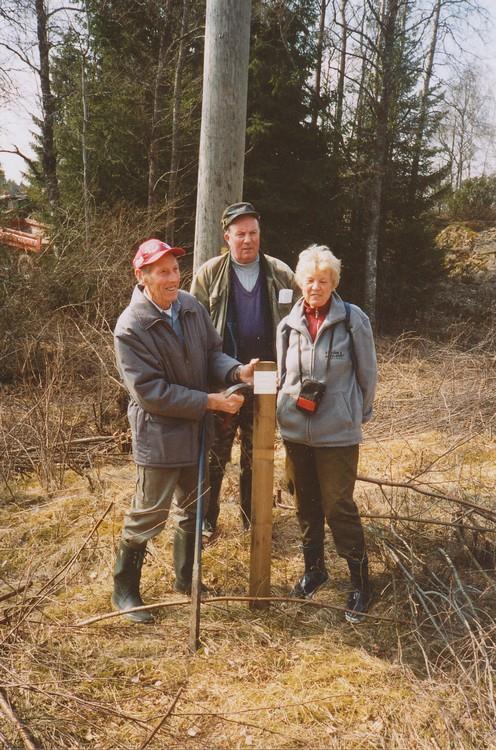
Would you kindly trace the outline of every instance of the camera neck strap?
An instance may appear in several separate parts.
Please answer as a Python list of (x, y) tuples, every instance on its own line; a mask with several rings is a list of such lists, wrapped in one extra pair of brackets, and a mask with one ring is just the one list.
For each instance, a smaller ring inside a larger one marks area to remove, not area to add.
[[(327, 352), (326, 361), (326, 378), (330, 368), (330, 364), (332, 349), (335, 327), (338, 324), (336, 323), (331, 326), (330, 333), (329, 347)], [(298, 360), (300, 379), (300, 383), (303, 382), (302, 362), (301, 347), (301, 339), (302, 335), (300, 331), (298, 331)], [(313, 343), (315, 346), (315, 341)]]

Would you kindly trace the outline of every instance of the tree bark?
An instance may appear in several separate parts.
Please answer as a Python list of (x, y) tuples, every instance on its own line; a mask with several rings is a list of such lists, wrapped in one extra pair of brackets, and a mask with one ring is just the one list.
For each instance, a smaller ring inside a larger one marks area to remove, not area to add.
[[(148, 151), (148, 197), (147, 202), (148, 210), (151, 212), (157, 203), (158, 199), (156, 188), (159, 177), (160, 138), (160, 123), (162, 114), (163, 82), (168, 45), (166, 43), (168, 29), (164, 28), (160, 36), (159, 49), (154, 84), (153, 105), (149, 148)], [(166, 0), (164, 11), (165, 16), (168, 20), (170, 8), (170, 0)]]
[(340, 0), (340, 16), (341, 34), (340, 57), (336, 95), (335, 135), (334, 141), (336, 150), (340, 141), (342, 125), (346, 68), (347, 44), (348, 32), (346, 14), (348, 0)]
[(88, 113), (88, 104), (86, 86), (86, 72), (85, 68), (86, 62), (86, 58), (82, 54), (81, 61), (81, 84), (82, 116), (81, 145), (82, 154), (83, 176), (83, 195), (85, 226), (85, 234), (86, 248), (89, 249), (89, 203), (90, 199), (88, 183), (88, 160), (87, 137)]
[(374, 152), (374, 171), (370, 187), (369, 206), (369, 214), (370, 218), (366, 243), (365, 292), (365, 307), (374, 328), (376, 323), (377, 269), (377, 264), (382, 205), (388, 146), (389, 117), (394, 75), (394, 49), (396, 34), (398, 13), (401, 0), (386, 0), (381, 23), (379, 55), (380, 53), (379, 94), (376, 110), (376, 122)]
[(410, 200), (414, 200), (417, 192), (420, 160), (422, 147), (427, 119), (431, 82), (438, 38), (441, 4), (442, 0), (435, 0), (434, 14), (433, 15), (431, 37), (426, 59), (423, 84), (422, 89), (418, 125), (415, 133), (410, 185)]
[(56, 113), (56, 104), (51, 90), (49, 54), (50, 50), (50, 44), (48, 39), (47, 20), (47, 12), (44, 0), (35, 0), (37, 23), (37, 35), (40, 67), (39, 68), (40, 83), (42, 106), (42, 121), (41, 126), (42, 134), (42, 167), (48, 201), (52, 210), (56, 209), (59, 203), (59, 188), (57, 174), (57, 163), (54, 136), (54, 124)]
[(320, 5), (320, 16), (319, 29), (317, 41), (314, 93), (311, 120), (312, 127), (316, 128), (320, 107), (321, 78), (322, 74), (323, 43), (325, 30), (326, 12), (328, 4), (328, 0), (321, 0)]
[(190, 0), (183, 0), (183, 4), (179, 45), (175, 71), (173, 102), (172, 132), (171, 149), (171, 156), (168, 193), (168, 213), (167, 230), (168, 240), (170, 244), (174, 244), (176, 211), (176, 207), (178, 175), (180, 160), (180, 132), (179, 125), (181, 113), (182, 83), (182, 72), (184, 53), (184, 38), (187, 29), (189, 14)]
[(211, 257), (216, 255), (222, 245), (221, 214), (226, 205), (241, 200), (243, 187), (250, 28), (251, 0), (207, 0), (202, 109), (194, 258), (194, 270)]

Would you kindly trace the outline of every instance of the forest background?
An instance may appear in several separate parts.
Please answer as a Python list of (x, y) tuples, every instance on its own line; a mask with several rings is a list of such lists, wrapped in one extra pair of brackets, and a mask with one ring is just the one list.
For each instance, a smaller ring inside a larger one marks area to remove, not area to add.
[(157, 606), (156, 623), (145, 631), (108, 612), (116, 544), (134, 481), (124, 392), (115, 368), (111, 331), (133, 288), (130, 260), (137, 243), (153, 234), (187, 248), (183, 285), (188, 288), (192, 263), (201, 108), (205, 3), (188, 0), (0, 0), (0, 96), (3, 107), (25, 108), (24, 70), (37, 81), (40, 108), (34, 111), (31, 150), (22, 147), (20, 138), (3, 149), (24, 164), (22, 184), (0, 173), (0, 226), (29, 215), (45, 223), (45, 245), (38, 256), (0, 245), (0, 746), (106, 750), (117, 748), (230, 748), (350, 750), (475, 750), (496, 748), (495, 701), (496, 628), (495, 397), (496, 203), (494, 98), (482, 56), (490, 57), (491, 0), (253, 0), (244, 194), (262, 213), (262, 249), (294, 265), (298, 252), (312, 242), (327, 243), (343, 261), (342, 295), (375, 317), (380, 376), (374, 420), (367, 425), (355, 494), (365, 528), (376, 597), (367, 621), (351, 629), (342, 616), (348, 574), (330, 539), (325, 552), (331, 580), (310, 606), (282, 601), (302, 570), (293, 499), (283, 490), (284, 454), (276, 440), (272, 574), (273, 604), (266, 612), (245, 607), (251, 539), (239, 529), (236, 470), (230, 465), (224, 487), (219, 538), (204, 551), (204, 579), (218, 597), (202, 606), (202, 649), (192, 658), (187, 649), (189, 602), (172, 594), (171, 529), (154, 539), (143, 572), (143, 598)]
[[(443, 218), (489, 220), (494, 202), (494, 103), (485, 70), (472, 48), (488, 53), (482, 41), (492, 18), (479, 0), (291, 0), (256, 1), (253, 5), (250, 60), (244, 198), (253, 201), (263, 216), (263, 249), (293, 265), (299, 251), (312, 242), (329, 244), (344, 262), (343, 295), (364, 306), (384, 331), (418, 324), (432, 314), (426, 310), (444, 273), (442, 252), (433, 244)], [(33, 122), (33, 153), (9, 146), (24, 162), (28, 204), (24, 207), (53, 225), (51, 249), (39, 262), (52, 280), (41, 300), (46, 314), (63, 305), (89, 305), (96, 277), (95, 251), (107, 226), (107, 267), (125, 269), (135, 241), (153, 234), (191, 249), (193, 244), (201, 105), (205, 2), (158, 0), (54, 3), (5, 0), (0, 10), (1, 93), (5, 101), (22, 103), (22, 90), (14, 92), (15, 71), (25, 66), (37, 79), (41, 107)], [(117, 292), (107, 318), (112, 322), (124, 300)], [(465, 196), (453, 197), (468, 177), (482, 173), (483, 178), (465, 186)], [(63, 257), (68, 269), (79, 267), (77, 278), (65, 278)]]

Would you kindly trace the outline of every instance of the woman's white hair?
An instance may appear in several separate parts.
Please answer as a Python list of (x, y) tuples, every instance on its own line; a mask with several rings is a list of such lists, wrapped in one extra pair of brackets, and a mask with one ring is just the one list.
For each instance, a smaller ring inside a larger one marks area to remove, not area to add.
[(302, 287), (305, 276), (316, 271), (329, 270), (333, 289), (336, 289), (340, 281), (341, 265), (341, 260), (337, 258), (327, 246), (314, 244), (300, 253), (295, 272), (295, 279), (299, 286)]

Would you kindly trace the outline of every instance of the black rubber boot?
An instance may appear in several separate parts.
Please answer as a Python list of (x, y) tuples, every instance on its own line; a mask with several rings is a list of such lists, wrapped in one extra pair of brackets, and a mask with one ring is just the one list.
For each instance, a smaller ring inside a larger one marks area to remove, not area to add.
[(240, 515), (243, 531), (249, 531), (251, 527), (251, 509), (247, 509), (247, 508), (240, 505)]
[[(146, 550), (146, 544), (134, 547), (123, 540), (120, 544), (117, 554), (114, 570), (114, 589), (111, 599), (113, 606), (120, 611), (144, 605), (139, 590), (142, 566)], [(130, 613), (125, 615), (126, 619), (134, 623), (151, 623), (154, 619), (152, 614), (148, 611)]]
[(251, 469), (244, 468), (241, 474), (240, 481), (240, 515), (243, 528), (246, 531), (250, 529), (251, 525), (251, 500), (252, 478)]
[(192, 574), (194, 560), (195, 534), (185, 532), (181, 529), (176, 529), (174, 534), (173, 549), (173, 557), (175, 573), (175, 578), (174, 589), (175, 591), (189, 595), (191, 594)]
[(209, 466), (210, 480), (210, 490), (208, 496), (208, 500), (207, 509), (204, 515), (204, 522), (215, 532), (220, 512), (220, 496), (221, 486), (224, 474), (224, 470), (214, 464), (213, 465), (212, 460)]
[(345, 619), (352, 624), (358, 624), (364, 619), (362, 615), (368, 611), (371, 599), (371, 588), (369, 580), (368, 563), (367, 556), (360, 560), (356, 560), (348, 559), (347, 561), (350, 572), (352, 591), (349, 593), (346, 605)]
[(324, 561), (324, 554), (323, 547), (308, 547), (302, 546), (305, 564), (305, 570), (304, 574), (295, 585), (290, 593), (290, 597), (301, 598), (311, 598), (317, 591), (328, 579), (328, 575)]

